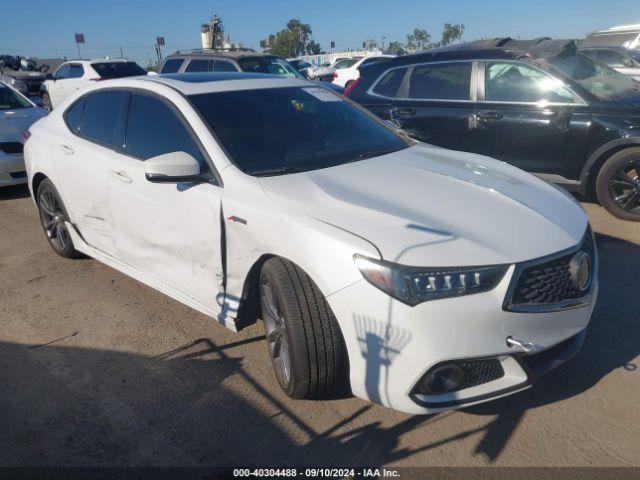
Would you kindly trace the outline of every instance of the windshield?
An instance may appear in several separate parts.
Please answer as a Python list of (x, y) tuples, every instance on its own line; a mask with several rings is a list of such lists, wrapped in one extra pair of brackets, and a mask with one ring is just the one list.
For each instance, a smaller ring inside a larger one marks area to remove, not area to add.
[(100, 62), (91, 64), (92, 68), (99, 74), (102, 79), (110, 79), (119, 78), (142, 75), (146, 75), (147, 72), (134, 62)]
[(322, 87), (311, 86), (220, 92), (194, 95), (189, 98), (228, 153), (236, 166), (249, 175), (261, 176), (274, 175), (325, 168), (381, 155), (406, 148), (410, 142), (384, 126), (370, 115), (355, 107), (342, 97)]
[(0, 85), (0, 111), (7, 110), (13, 110), (23, 108), (27, 108), (32, 107), (28, 100), (23, 97), (7, 87), (3, 85)]
[(294, 67), (285, 60), (277, 57), (255, 57), (253, 58), (249, 58), (239, 59), (238, 62), (242, 70), (246, 72), (271, 74), (276, 75), (295, 78), (304, 78)]
[(601, 63), (595, 62), (585, 54), (569, 51), (565, 51), (549, 59), (549, 62), (567, 76), (575, 81), (598, 99), (608, 101), (618, 101), (640, 96), (640, 84), (631, 78), (612, 69)]

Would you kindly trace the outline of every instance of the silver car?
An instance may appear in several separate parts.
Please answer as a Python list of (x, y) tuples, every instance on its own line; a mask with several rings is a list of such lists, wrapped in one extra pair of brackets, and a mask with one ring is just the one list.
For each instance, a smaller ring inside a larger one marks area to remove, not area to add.
[(23, 155), (24, 134), (34, 122), (44, 116), (46, 112), (37, 106), (30, 100), (13, 88), (0, 81), (0, 187), (26, 183), (26, 174)]

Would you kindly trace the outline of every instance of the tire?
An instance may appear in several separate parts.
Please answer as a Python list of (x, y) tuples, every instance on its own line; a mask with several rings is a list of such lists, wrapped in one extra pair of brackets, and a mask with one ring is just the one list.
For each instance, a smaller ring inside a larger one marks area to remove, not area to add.
[(49, 94), (45, 92), (42, 96), (43, 106), (43, 108), (49, 112), (53, 110), (52, 104), (51, 101)]
[(284, 392), (289, 396), (296, 399), (310, 399), (324, 397), (341, 388), (345, 383), (348, 370), (344, 342), (337, 322), (325, 298), (308, 275), (292, 262), (276, 257), (264, 262), (260, 277), (260, 300), (263, 320), (269, 353), (277, 380)]
[(599, 172), (596, 181), (596, 195), (601, 205), (610, 213), (621, 220), (640, 221), (640, 148), (629, 148), (614, 154), (604, 163)]
[(37, 203), (42, 226), (49, 244), (56, 253), (61, 256), (67, 258), (76, 258), (82, 255), (74, 248), (72, 239), (64, 222), (69, 220), (67, 211), (62, 202), (59, 195), (52, 182), (48, 179), (44, 179), (39, 186), (37, 194)]

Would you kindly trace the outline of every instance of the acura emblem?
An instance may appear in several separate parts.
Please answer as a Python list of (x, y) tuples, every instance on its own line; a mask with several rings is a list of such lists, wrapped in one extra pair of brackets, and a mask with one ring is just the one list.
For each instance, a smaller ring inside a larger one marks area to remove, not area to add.
[(579, 292), (584, 292), (589, 288), (591, 280), (591, 258), (589, 254), (583, 251), (578, 251), (572, 258), (569, 265), (571, 277), (576, 288)]

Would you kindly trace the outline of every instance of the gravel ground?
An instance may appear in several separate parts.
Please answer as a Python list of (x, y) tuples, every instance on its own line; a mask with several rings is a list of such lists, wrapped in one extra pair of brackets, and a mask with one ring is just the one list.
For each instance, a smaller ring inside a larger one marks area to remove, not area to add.
[(480, 407), (430, 416), (410, 416), (348, 397), (324, 401), (292, 401), (277, 388), (259, 323), (235, 334), (189, 308), (93, 260), (66, 260), (56, 256), (46, 243), (26, 188), (1, 189), (0, 195), (0, 465), (58, 466), (69, 465), (140, 466), (320, 465), (472, 466), (495, 465), (522, 466), (640, 466), (640, 381), (637, 366), (640, 353), (640, 225), (616, 220), (595, 204), (585, 204), (597, 236), (601, 262), (601, 292), (588, 337), (580, 354), (527, 391)]

